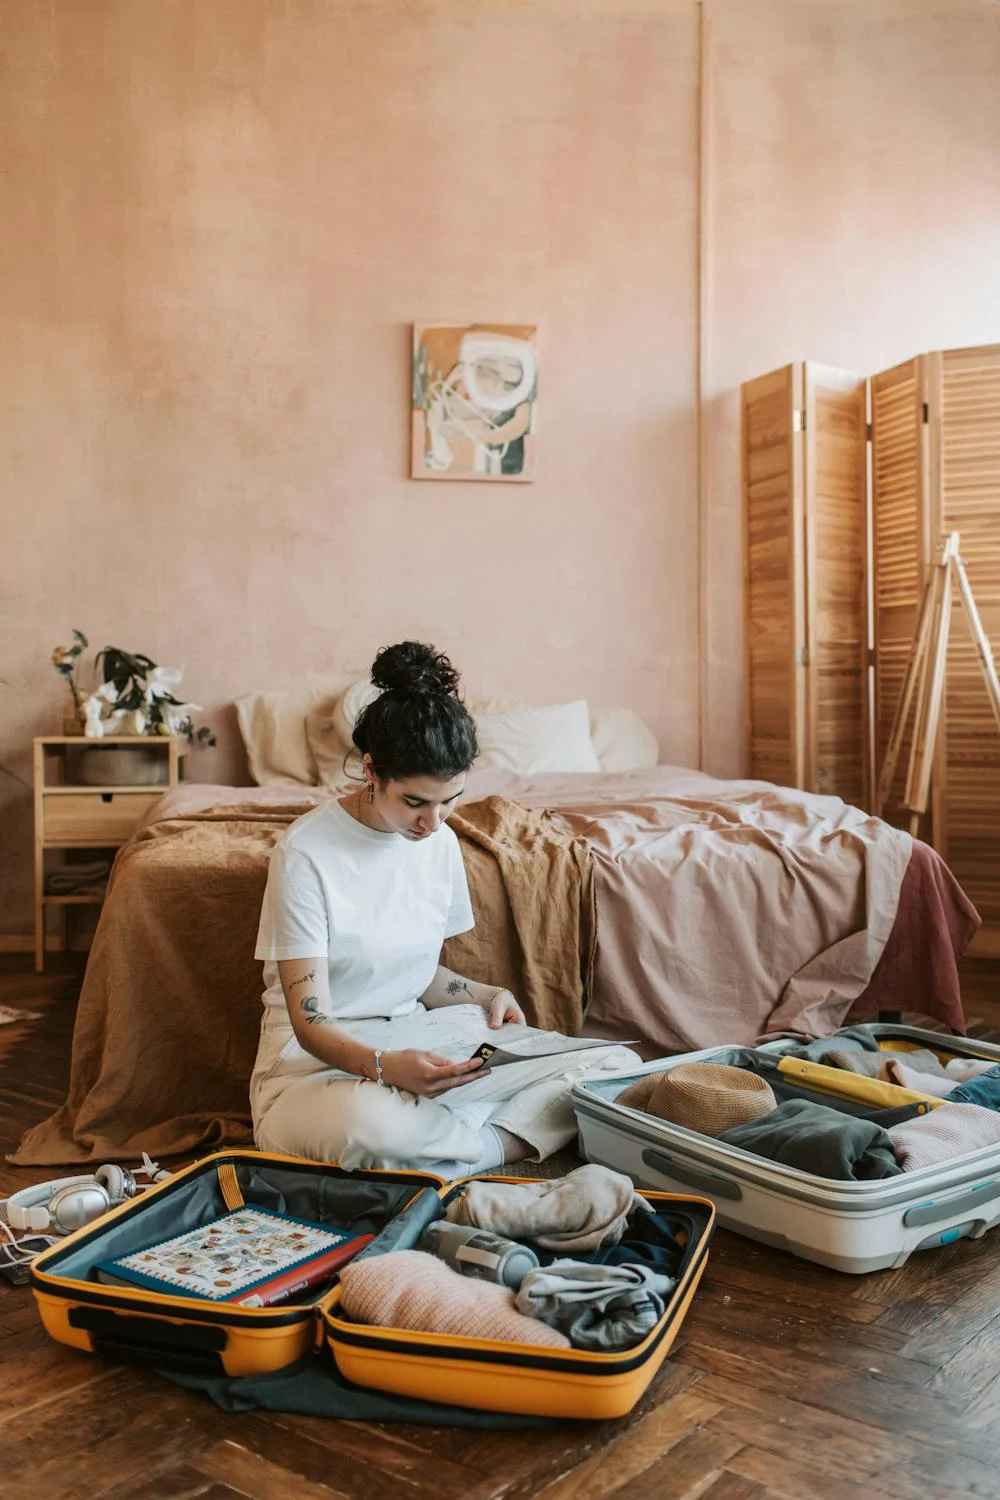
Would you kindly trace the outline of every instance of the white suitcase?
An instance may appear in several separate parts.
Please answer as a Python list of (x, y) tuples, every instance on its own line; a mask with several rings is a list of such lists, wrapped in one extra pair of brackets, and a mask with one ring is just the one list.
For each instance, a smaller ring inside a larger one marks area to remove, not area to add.
[[(638, 1186), (673, 1192), (695, 1191), (715, 1201), (719, 1224), (741, 1234), (843, 1272), (862, 1273), (902, 1265), (913, 1251), (941, 1246), (963, 1237), (979, 1238), (1000, 1221), (1000, 1146), (987, 1147), (927, 1168), (875, 1181), (837, 1181), (791, 1168), (615, 1102), (615, 1096), (639, 1076), (694, 1061), (724, 1061), (728, 1048), (714, 1048), (655, 1060), (629, 1073), (580, 1079), (572, 1091), (582, 1153), (589, 1160), (627, 1173)], [(928, 1046), (943, 1057), (970, 1056), (1000, 1062), (1000, 1046), (899, 1025), (876, 1024), (870, 1028), (884, 1045)], [(765, 1050), (779, 1055), (794, 1043), (786, 1040), (766, 1044)]]

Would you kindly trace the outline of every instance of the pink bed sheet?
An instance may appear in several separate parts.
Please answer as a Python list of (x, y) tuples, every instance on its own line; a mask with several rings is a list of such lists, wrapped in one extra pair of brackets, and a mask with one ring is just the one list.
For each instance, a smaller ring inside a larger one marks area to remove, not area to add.
[[(463, 801), (499, 794), (533, 808), (554, 808), (590, 842), (595, 855), (599, 937), (587, 1033), (613, 1038), (642, 1036), (646, 1055), (747, 1040), (776, 1031), (830, 1032), (847, 1017), (885, 1009), (919, 1011), (959, 1031), (964, 1028), (956, 960), (978, 926), (978, 917), (942, 860), (931, 849), (831, 798), (822, 798), (750, 781), (721, 781), (685, 767), (659, 766), (630, 773), (517, 775), (488, 768), (472, 768)], [(300, 804), (336, 796), (343, 788), (311, 788), (296, 784), (238, 787), (188, 783), (163, 795), (147, 821), (181, 817), (221, 804)]]

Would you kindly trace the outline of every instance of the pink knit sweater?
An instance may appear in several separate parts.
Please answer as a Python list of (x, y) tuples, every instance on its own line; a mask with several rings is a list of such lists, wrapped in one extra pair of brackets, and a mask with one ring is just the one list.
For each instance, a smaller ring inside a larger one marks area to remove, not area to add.
[(402, 1250), (353, 1262), (340, 1271), (341, 1291), (340, 1308), (350, 1317), (364, 1323), (404, 1329), (441, 1333), (470, 1338), (532, 1344), (561, 1349), (571, 1348), (568, 1338), (543, 1322), (515, 1311), (513, 1292), (498, 1285), (460, 1275), (432, 1255), (422, 1251)]

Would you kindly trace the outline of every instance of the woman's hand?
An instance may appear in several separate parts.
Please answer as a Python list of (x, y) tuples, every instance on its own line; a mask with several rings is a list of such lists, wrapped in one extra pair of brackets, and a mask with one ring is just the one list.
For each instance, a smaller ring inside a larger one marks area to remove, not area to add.
[(470, 1075), (482, 1069), (481, 1058), (452, 1062), (435, 1054), (417, 1049), (408, 1049), (383, 1053), (381, 1059), (382, 1078), (385, 1084), (425, 1097), (434, 1097), (467, 1082)]
[(517, 1001), (509, 990), (499, 989), (485, 1005), (490, 1028), (495, 1029), (506, 1023), (526, 1025), (526, 1018)]

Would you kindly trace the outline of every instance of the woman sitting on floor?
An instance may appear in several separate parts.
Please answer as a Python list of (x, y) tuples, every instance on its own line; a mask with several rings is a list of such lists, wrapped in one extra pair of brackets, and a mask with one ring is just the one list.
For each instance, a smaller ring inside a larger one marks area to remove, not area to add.
[[(443, 941), (475, 926), (459, 842), (444, 820), (463, 793), (467, 772), (478, 752), (474, 722), (457, 694), (458, 675), (445, 655), (407, 641), (378, 652), (371, 676), (380, 693), (358, 718), (353, 740), (362, 758), (364, 782), (359, 790), (315, 808), (292, 824), (271, 858), (255, 956), (264, 960), (264, 1016), (250, 1096), (257, 1146), (339, 1164), (346, 1168), (422, 1168), (450, 1176), (486, 1171), (532, 1154), (542, 1159), (574, 1139), (576, 1128), (570, 1101), (571, 1084), (585, 1071), (629, 1069), (638, 1059), (620, 1045), (506, 1065), (492, 1074), (470, 1055), (498, 1026), (526, 1019), (508, 990), (464, 979), (439, 964)], [(441, 1036), (449, 1043), (452, 1061), (433, 1050)]]

